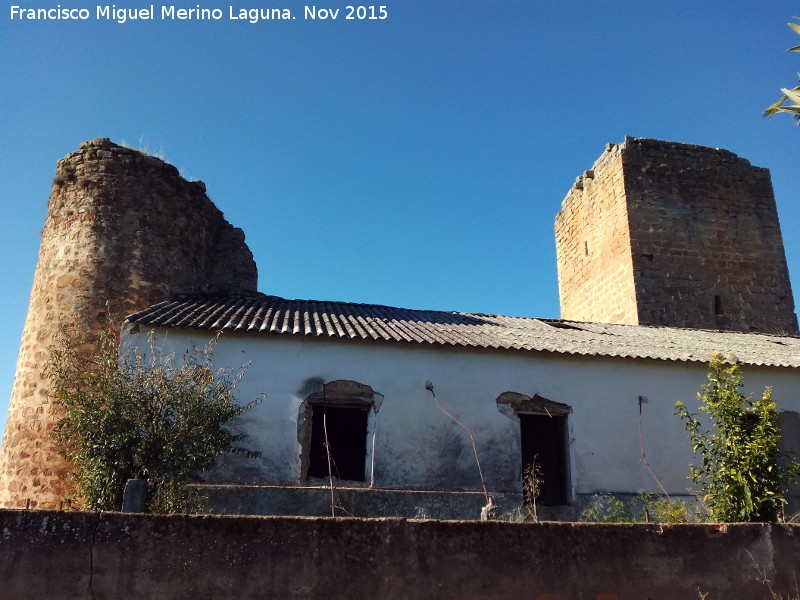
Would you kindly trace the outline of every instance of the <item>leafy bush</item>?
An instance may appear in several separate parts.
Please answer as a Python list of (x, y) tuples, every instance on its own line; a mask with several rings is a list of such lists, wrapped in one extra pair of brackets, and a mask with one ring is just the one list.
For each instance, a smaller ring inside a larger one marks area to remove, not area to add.
[(609, 523), (684, 523), (689, 522), (690, 518), (689, 506), (684, 501), (648, 492), (640, 492), (626, 502), (611, 494), (595, 494), (592, 504), (584, 510), (581, 516), (582, 521)]
[(690, 413), (682, 402), (676, 403), (676, 413), (685, 423), (693, 450), (701, 459), (700, 465), (690, 465), (692, 481), (699, 486), (711, 520), (723, 522), (775, 522), (783, 509), (786, 487), (794, 479), (800, 465), (792, 456), (779, 450), (780, 432), (777, 422), (778, 415), (770, 388), (766, 388), (762, 396), (755, 401), (741, 393), (743, 377), (737, 364), (726, 366), (720, 357), (716, 355), (709, 364), (708, 382), (702, 386), (703, 393), (697, 395), (701, 403), (700, 409), (710, 416), (711, 430), (704, 429), (696, 415)]
[(582, 513), (581, 520), (585, 521), (607, 523), (631, 523), (635, 521), (627, 505), (621, 500), (610, 494), (599, 494), (594, 497), (592, 504)]
[(684, 500), (678, 499), (674, 499), (670, 497), (650, 492), (640, 492), (635, 497), (633, 502), (638, 509), (634, 520), (653, 523), (684, 523), (689, 522), (691, 516), (689, 506)]
[(647, 504), (649, 515), (649, 521), (655, 523), (665, 523), (669, 524), (690, 522), (690, 515), (689, 507), (683, 500), (662, 498), (660, 497)]
[(226, 425), (235, 417), (251, 409), (261, 398), (242, 405), (236, 402), (235, 389), (246, 367), (234, 375), (227, 369), (214, 371), (210, 360), (214, 339), (201, 351), (194, 347), (177, 362), (173, 353), (164, 353), (155, 346), (152, 333), (149, 338), (149, 353), (145, 356), (136, 347), (118, 353), (116, 336), (109, 328), (99, 335), (94, 354), (86, 356), (66, 334), (51, 355), (48, 368), (53, 390), (62, 415), (53, 433), (62, 453), (74, 466), (73, 475), (81, 498), (89, 508), (96, 510), (120, 510), (126, 480), (139, 477), (148, 479), (148, 511), (163, 513), (198, 511), (202, 498), (185, 484), (200, 480), (200, 473), (212, 467), (221, 452), (234, 451), (258, 455), (234, 446), (245, 437), (234, 434)]

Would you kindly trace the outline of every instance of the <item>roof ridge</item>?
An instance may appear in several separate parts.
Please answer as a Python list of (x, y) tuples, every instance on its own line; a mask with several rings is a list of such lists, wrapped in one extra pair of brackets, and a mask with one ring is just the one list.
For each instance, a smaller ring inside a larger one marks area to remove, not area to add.
[[(703, 332), (715, 334), (737, 334), (750, 336), (775, 337), (793, 339), (800, 339), (800, 335), (777, 332), (753, 331), (748, 332), (716, 329), (677, 327), (662, 325), (608, 323), (597, 321), (582, 321), (571, 319), (548, 318), (453, 310), (409, 308), (384, 304), (338, 300), (325, 300), (296, 298), (291, 299), (259, 292), (236, 292), (227, 294), (211, 293), (201, 293), (179, 294), (166, 302), (181, 302), (197, 300), (226, 302), (240, 300), (267, 302), (271, 301), (288, 304), (295, 303), (301, 304), (334, 305), (409, 311), (415, 313), (432, 313), (494, 319), (502, 318), (538, 321), (552, 326), (553, 323), (576, 324), (575, 329), (584, 329), (580, 326), (598, 326), (618, 328), (646, 328), (652, 330)], [(144, 311), (150, 311), (156, 306), (164, 305), (164, 301), (128, 316), (143, 316)]]
[(305, 303), (328, 304), (384, 308), (406, 311), (443, 313), (450, 314), (461, 314), (486, 317), (506, 316), (500, 315), (451, 310), (409, 308), (386, 304), (340, 300), (324, 300), (309, 298), (296, 298), (292, 299), (260, 292), (223, 294), (215, 293), (196, 293), (178, 294), (165, 302), (189, 301), (196, 300), (219, 301), (244, 300), (267, 301), (271, 300), (288, 303)]
[(744, 364), (794, 368), (800, 368), (800, 337), (777, 334), (703, 330), (657, 326), (624, 325), (452, 311), (406, 309), (385, 305), (339, 301), (289, 300), (277, 296), (257, 295), (201, 295), (183, 295), (150, 307), (129, 316), (126, 321), (144, 326), (327, 338), (356, 341), (409, 343), (430, 346), (542, 352), (580, 356), (597, 356), (687, 362), (707, 362), (713, 352), (736, 355)]

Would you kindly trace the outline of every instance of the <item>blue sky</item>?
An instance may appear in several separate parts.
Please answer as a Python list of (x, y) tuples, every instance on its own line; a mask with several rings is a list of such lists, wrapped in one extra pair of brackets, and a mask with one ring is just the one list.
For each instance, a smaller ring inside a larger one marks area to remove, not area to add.
[[(238, 0), (202, 2), (201, 8), (222, 8), (225, 17), (218, 21), (11, 21), (10, 6), (56, 8), (58, 1), (1, 0), (0, 11), (0, 139), (4, 155), (0, 163), (0, 232), (4, 288), (0, 298), (0, 425), (4, 422), (55, 161), (76, 149), (82, 141), (100, 136), (163, 155), (188, 178), (205, 181), (210, 195), (232, 223), (243, 228), (259, 266), (261, 291), (286, 297), (352, 301), (418, 308), (559, 317), (552, 220), (575, 177), (590, 167), (608, 142), (619, 143), (629, 134), (725, 148), (771, 170), (793, 283), (800, 281), (800, 215), (796, 184), (800, 131), (787, 116), (764, 120), (760, 112), (779, 97), (779, 88), (795, 86), (800, 59), (784, 50), (800, 42), (785, 24), (800, 11), (800, 2), (645, 1), (384, 0), (389, 18), (369, 21), (344, 21), (347, 2), (327, 1), (307, 5), (341, 10), (338, 20), (303, 20), (303, 2), (277, 0), (268, 7), (292, 9), (296, 20), (252, 22), (228, 20), (228, 9), (263, 7)], [(61, 0), (61, 7), (97, 9), (98, 3)], [(116, 7), (147, 8), (150, 4), (118, 0)], [(198, 2), (154, 5), (193, 8)]]

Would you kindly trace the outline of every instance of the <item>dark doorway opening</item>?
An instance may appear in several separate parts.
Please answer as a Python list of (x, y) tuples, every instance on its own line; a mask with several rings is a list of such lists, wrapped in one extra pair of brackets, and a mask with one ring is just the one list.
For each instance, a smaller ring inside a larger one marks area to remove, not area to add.
[(308, 477), (323, 478), (329, 477), (329, 469), (328, 452), (326, 448), (326, 428), (332, 476), (342, 480), (364, 481), (365, 473), (368, 408), (350, 407), (337, 407), (326, 405), (313, 405), (312, 410), (312, 426), (309, 457)]
[(566, 417), (532, 414), (520, 414), (521, 435), (522, 473), (535, 461), (540, 467), (540, 489), (539, 504), (546, 506), (564, 505), (568, 503), (567, 482), (566, 440)]

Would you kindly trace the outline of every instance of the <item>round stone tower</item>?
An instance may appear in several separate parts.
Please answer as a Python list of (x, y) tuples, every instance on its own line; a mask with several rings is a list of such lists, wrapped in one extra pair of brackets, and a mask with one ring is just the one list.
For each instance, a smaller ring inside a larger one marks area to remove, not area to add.
[(59, 508), (65, 497), (67, 466), (49, 437), (58, 415), (51, 400), (44, 368), (60, 328), (66, 328), (80, 340), (90, 340), (110, 317), (115, 320), (182, 293), (248, 293), (257, 291), (257, 268), (241, 230), (230, 225), (206, 194), (203, 182), (186, 182), (174, 167), (157, 158), (100, 138), (85, 143), (58, 163), (49, 202), (22, 341), (0, 459), (0, 507)]

